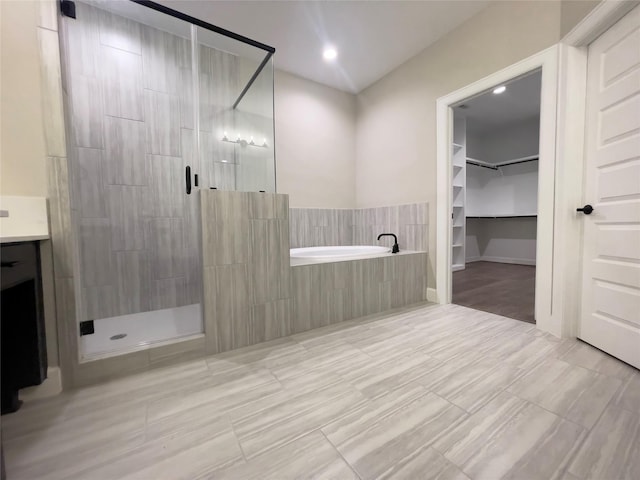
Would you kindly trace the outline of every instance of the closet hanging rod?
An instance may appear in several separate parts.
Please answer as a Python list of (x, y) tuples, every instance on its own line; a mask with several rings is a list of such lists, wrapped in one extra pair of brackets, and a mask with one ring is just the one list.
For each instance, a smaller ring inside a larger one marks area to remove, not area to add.
[(482, 161), (467, 157), (466, 159), (466, 163), (484, 168), (486, 168), (494, 170), (498, 170), (498, 166), (492, 165)]
[(533, 155), (531, 156), (523, 157), (501, 162), (494, 164), (498, 167), (517, 164), (540, 160), (538, 155)]
[(524, 157), (506, 161), (500, 162), (493, 164), (479, 160), (468, 157), (466, 159), (466, 163), (481, 167), (490, 169), (497, 170), (501, 167), (505, 166), (518, 164), (525, 163), (533, 161), (539, 161), (539, 155), (533, 155), (535, 156)]

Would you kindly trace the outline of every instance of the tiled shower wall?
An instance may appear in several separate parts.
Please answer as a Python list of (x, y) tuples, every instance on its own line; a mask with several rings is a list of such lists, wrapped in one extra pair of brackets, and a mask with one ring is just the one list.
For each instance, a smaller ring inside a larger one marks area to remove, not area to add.
[(198, 271), (199, 256), (197, 202), (184, 193), (184, 168), (188, 161), (185, 143), (193, 126), (192, 102), (190, 98), (192, 76), (190, 41), (84, 4), (76, 2), (77, 20), (64, 18), (63, 39), (70, 130), (69, 143), (69, 167), (71, 190), (71, 204), (80, 258), (80, 280), (81, 320), (101, 318), (198, 303), (201, 296), (201, 280)]
[(330, 209), (290, 208), (290, 243), (292, 248), (319, 246), (376, 245), (392, 246), (393, 242), (392, 237), (384, 237), (379, 242), (377, 238), (380, 233), (395, 233), (401, 250), (428, 251), (428, 203), (416, 203), (404, 205), (357, 209)]
[[(101, 318), (199, 303), (201, 299), (200, 218), (197, 195), (185, 195), (184, 169), (189, 164), (204, 188), (233, 189), (247, 187), (270, 190), (269, 185), (263, 185), (266, 149), (239, 146), (221, 141), (223, 131), (248, 133), (268, 130), (269, 117), (230, 110), (253, 67), (251, 62), (200, 44), (198, 59), (199, 105), (194, 113), (193, 67), (188, 25), (184, 24), (185, 38), (165, 32), (77, 1), (77, 19), (63, 18), (63, 64), (69, 128), (69, 168), (72, 218), (77, 235), (80, 268), (78, 296), (81, 304), (80, 320)], [(238, 164), (247, 157), (241, 176)], [(201, 128), (196, 136), (196, 114)]]

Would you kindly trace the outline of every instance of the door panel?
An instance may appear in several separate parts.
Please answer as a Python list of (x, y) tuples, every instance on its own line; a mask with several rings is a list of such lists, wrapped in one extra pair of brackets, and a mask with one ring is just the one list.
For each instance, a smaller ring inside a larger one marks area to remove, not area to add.
[(628, 363), (640, 368), (640, 7), (637, 7), (590, 45), (588, 59), (586, 136), (586, 177), (585, 202), (594, 205), (593, 214), (584, 216), (582, 319), (580, 327), (580, 338)]

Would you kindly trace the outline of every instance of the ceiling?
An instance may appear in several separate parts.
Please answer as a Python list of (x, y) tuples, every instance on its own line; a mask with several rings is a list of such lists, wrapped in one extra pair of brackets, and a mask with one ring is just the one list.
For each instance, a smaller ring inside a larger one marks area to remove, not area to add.
[(539, 117), (540, 111), (541, 77), (541, 71), (537, 71), (504, 84), (507, 88), (502, 94), (493, 94), (492, 89), (471, 99), (460, 102), (468, 108), (462, 109), (456, 107), (456, 113), (465, 115), (467, 119), (466, 127), (468, 132), (475, 134), (480, 134), (522, 121), (533, 118)]
[[(491, 3), (483, 0), (437, 1), (244, 1), (159, 0), (166, 6), (276, 48), (275, 67), (300, 76), (347, 92), (358, 93), (468, 19)], [(330, 43), (338, 50), (338, 58), (332, 63), (325, 62), (322, 57), (323, 48)]]

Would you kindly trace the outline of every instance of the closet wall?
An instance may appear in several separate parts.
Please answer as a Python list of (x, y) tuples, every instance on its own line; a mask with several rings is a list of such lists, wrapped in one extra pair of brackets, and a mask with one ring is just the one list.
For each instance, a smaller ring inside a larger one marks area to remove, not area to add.
[[(538, 161), (504, 166), (494, 170), (468, 164), (466, 171), (466, 212), (465, 259), (467, 263), (480, 260), (531, 265), (535, 265), (537, 218)], [(538, 155), (539, 133), (539, 118), (535, 117), (514, 124), (510, 126), (478, 135), (469, 132), (466, 139), (467, 156), (487, 162), (495, 163)], [(504, 216), (510, 218), (470, 218), (470, 217)]]

